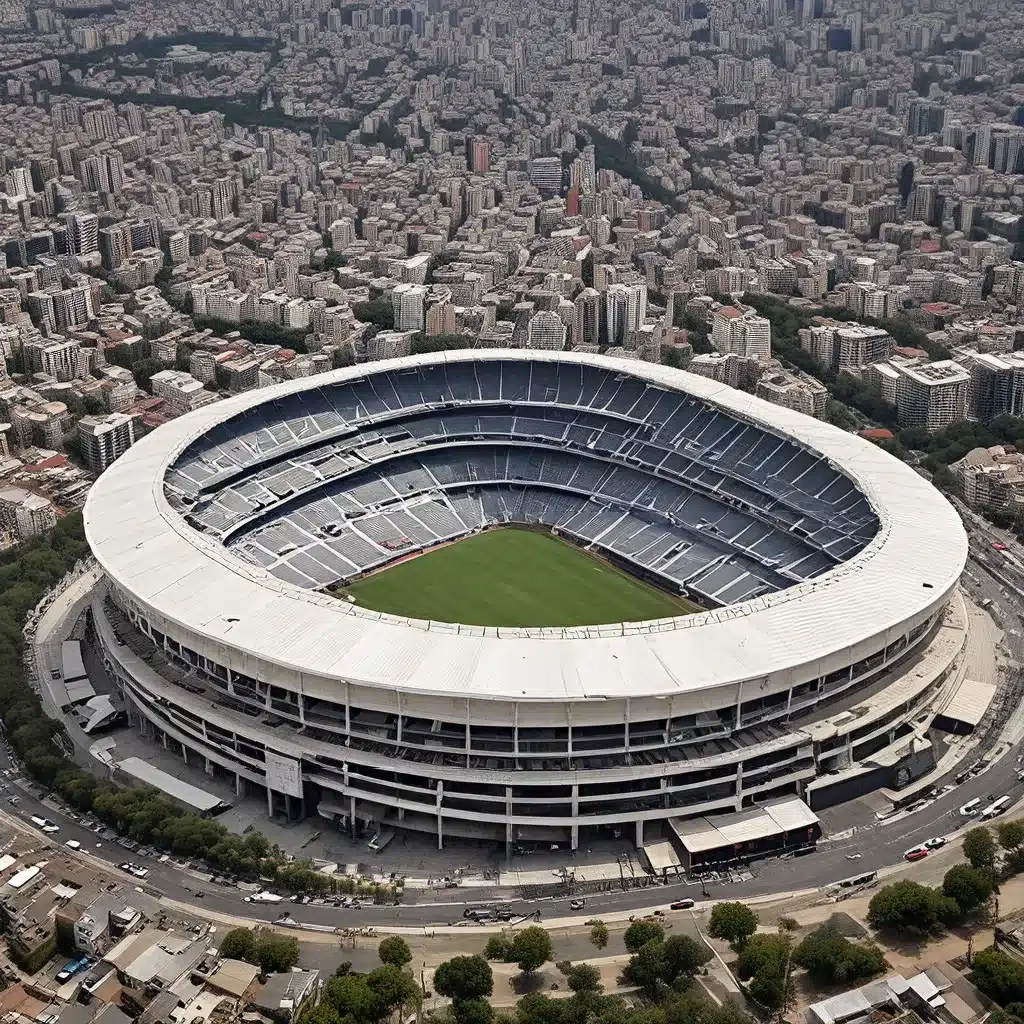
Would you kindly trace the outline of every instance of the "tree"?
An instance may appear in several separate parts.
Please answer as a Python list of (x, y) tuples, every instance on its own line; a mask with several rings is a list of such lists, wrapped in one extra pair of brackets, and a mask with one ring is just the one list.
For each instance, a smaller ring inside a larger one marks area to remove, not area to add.
[(629, 926), (624, 935), (624, 942), (628, 952), (635, 954), (650, 941), (662, 942), (664, 938), (664, 931), (661, 925), (654, 921), (636, 920)]
[(222, 957), (255, 963), (256, 940), (253, 930), (246, 928), (235, 928), (225, 934), (221, 942), (219, 952)]
[(724, 902), (718, 904), (713, 908), (708, 927), (708, 933), (711, 937), (722, 939), (729, 942), (733, 949), (740, 951), (757, 929), (758, 921), (757, 915), (744, 904), (739, 902)]
[(998, 840), (1001, 847), (1008, 851), (1015, 851), (1024, 845), (1024, 821), (1016, 820), (1001, 823), (998, 827)]
[(671, 985), (678, 979), (683, 977), (692, 978), (713, 956), (711, 951), (704, 943), (699, 943), (689, 935), (672, 935), (663, 942), (663, 957), (665, 966), (664, 981)]
[(963, 842), (963, 852), (972, 867), (992, 869), (994, 865), (996, 848), (991, 830), (984, 826), (979, 826), (966, 833)]
[(637, 986), (642, 989), (650, 996), (654, 996), (663, 982), (666, 972), (666, 965), (664, 957), (664, 943), (661, 938), (652, 938), (636, 951), (623, 971), (623, 979), (626, 983)]
[(393, 964), (386, 964), (375, 969), (365, 976), (365, 983), (377, 1000), (380, 1016), (387, 1016), (395, 1010), (414, 999), (418, 991), (418, 986), (410, 974)]
[(773, 1009), (783, 1008), (788, 999), (791, 987), (789, 963), (792, 952), (789, 936), (774, 934), (754, 934), (745, 940), (737, 962), (737, 969), (741, 980), (749, 980), (749, 990), (752, 998), (763, 1005)]
[(380, 1001), (376, 993), (371, 990), (364, 975), (349, 974), (342, 977), (334, 977), (329, 980), (324, 990), (323, 1000), (334, 1009), (344, 1021), (375, 1022), (381, 1018)]
[(486, 999), (480, 998), (455, 1001), (452, 1005), (452, 1014), (457, 1024), (489, 1024), (493, 1017), (493, 1012), (490, 1004)]
[(562, 963), (557, 966), (565, 977), (569, 988), (573, 993), (590, 992), (600, 992), (602, 987), (600, 981), (600, 970), (590, 963), (581, 963), (574, 965), (570, 963)]
[(884, 971), (886, 965), (883, 953), (877, 946), (855, 944), (840, 934), (836, 928), (826, 923), (806, 936), (793, 953), (793, 961), (806, 969), (810, 977), (818, 984), (827, 985), (842, 983), (850, 984)]
[(550, 936), (546, 930), (539, 926), (532, 926), (522, 930), (516, 934), (511, 946), (509, 958), (518, 965), (521, 971), (530, 974), (552, 958), (553, 946)]
[(491, 996), (493, 989), (493, 974), (490, 966), (482, 956), (462, 956), (455, 957), (439, 965), (434, 972), (434, 986), (437, 992), (454, 1000), (467, 1000)]
[(590, 926), (589, 941), (599, 950), (603, 950), (607, 946), (609, 939), (609, 931), (607, 926), (603, 921), (597, 920), (589, 922)]
[(150, 358), (145, 358), (132, 363), (131, 368), (134, 380), (138, 387), (148, 392), (152, 391), (150, 381), (152, 376), (164, 368), (163, 364), (158, 360)]
[(986, 949), (975, 954), (973, 965), (973, 982), (983, 993), (1004, 1006), (1013, 1003), (1024, 1001), (1024, 965), (997, 949)]
[(492, 935), (487, 941), (484, 952), (484, 957), (490, 961), (511, 962), (512, 938), (506, 933)]
[(299, 948), (298, 941), (294, 936), (279, 934), (268, 929), (262, 928), (257, 931), (255, 951), (255, 961), (264, 974), (287, 972), (299, 962)]
[(994, 876), (991, 870), (973, 867), (969, 864), (963, 863), (954, 866), (944, 875), (942, 893), (956, 902), (962, 915), (968, 915), (980, 909), (987, 903), (995, 888)]
[(399, 936), (391, 936), (382, 940), (378, 947), (378, 955), (383, 963), (403, 967), (411, 961), (412, 955), (407, 942)]
[(919, 938), (941, 930), (940, 915), (941, 908), (940, 895), (937, 891), (909, 880), (903, 880), (882, 888), (871, 899), (868, 911), (868, 920), (874, 928), (896, 932)]

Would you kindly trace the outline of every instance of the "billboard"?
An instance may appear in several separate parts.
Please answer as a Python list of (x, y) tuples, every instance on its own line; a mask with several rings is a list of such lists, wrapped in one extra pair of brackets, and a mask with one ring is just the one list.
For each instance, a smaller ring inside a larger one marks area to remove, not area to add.
[(303, 792), (301, 766), (298, 760), (280, 754), (268, 749), (266, 753), (266, 785), (273, 790), (293, 797), (302, 798)]

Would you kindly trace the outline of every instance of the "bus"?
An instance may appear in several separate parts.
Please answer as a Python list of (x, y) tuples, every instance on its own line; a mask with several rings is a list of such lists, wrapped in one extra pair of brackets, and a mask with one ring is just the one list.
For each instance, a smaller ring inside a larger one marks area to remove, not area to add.
[(1010, 796), (1004, 795), (990, 804), (989, 806), (985, 808), (981, 815), (981, 821), (989, 820), (1001, 814), (1010, 806), (1011, 800)]

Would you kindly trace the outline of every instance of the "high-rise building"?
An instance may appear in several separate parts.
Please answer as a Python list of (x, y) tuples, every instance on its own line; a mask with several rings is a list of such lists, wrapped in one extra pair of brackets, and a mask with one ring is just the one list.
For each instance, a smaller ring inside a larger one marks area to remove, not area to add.
[(474, 173), (481, 174), (485, 174), (489, 173), (489, 141), (483, 137), (477, 136), (472, 139), (470, 147), (470, 168)]
[(575, 298), (572, 335), (572, 346), (577, 347), (583, 345), (599, 346), (600, 342), (600, 320), (601, 298), (600, 293), (592, 288), (586, 288)]
[(741, 310), (731, 306), (724, 306), (713, 312), (711, 342), (717, 351), (727, 354), (731, 353), (766, 360), (771, 359), (771, 339), (770, 322), (750, 309)]
[(424, 304), (428, 289), (422, 285), (411, 283), (401, 283), (396, 286), (392, 292), (392, 302), (394, 313), (395, 331), (421, 331), (424, 326)]
[(967, 418), (971, 375), (962, 367), (951, 360), (942, 360), (914, 366), (897, 363), (891, 364), (899, 375), (896, 385), (896, 404), (900, 426), (921, 427), (932, 433), (953, 423)]
[(543, 194), (551, 196), (556, 195), (561, 191), (562, 179), (562, 167), (560, 157), (554, 156), (550, 157), (538, 157), (530, 160), (529, 173), (531, 183)]
[(560, 351), (564, 349), (566, 336), (566, 328), (564, 323), (556, 312), (543, 310), (534, 314), (528, 322), (527, 335), (527, 349), (544, 349), (554, 351)]
[(645, 283), (615, 283), (610, 286), (606, 294), (606, 317), (607, 343), (612, 346), (622, 346), (628, 334), (639, 331), (646, 318), (647, 296), (647, 287)]
[(76, 213), (66, 218), (68, 252), (73, 255), (86, 255), (98, 251), (99, 227), (99, 221), (96, 214), (88, 213)]
[(84, 416), (77, 424), (78, 437), (83, 457), (91, 470), (97, 474), (104, 471), (136, 441), (134, 417), (120, 413), (113, 413), (105, 416)]

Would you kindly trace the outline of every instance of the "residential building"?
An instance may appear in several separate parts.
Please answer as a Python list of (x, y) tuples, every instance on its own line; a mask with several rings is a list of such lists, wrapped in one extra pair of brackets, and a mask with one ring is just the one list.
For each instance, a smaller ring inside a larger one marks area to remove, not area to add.
[(900, 425), (906, 427), (922, 427), (931, 433), (967, 417), (971, 375), (951, 359), (918, 365), (891, 364), (899, 375), (896, 387), (896, 404)]
[(134, 417), (121, 413), (113, 413), (103, 416), (86, 416), (79, 420), (77, 428), (82, 455), (90, 469), (97, 474), (101, 473), (128, 449), (137, 440)]

